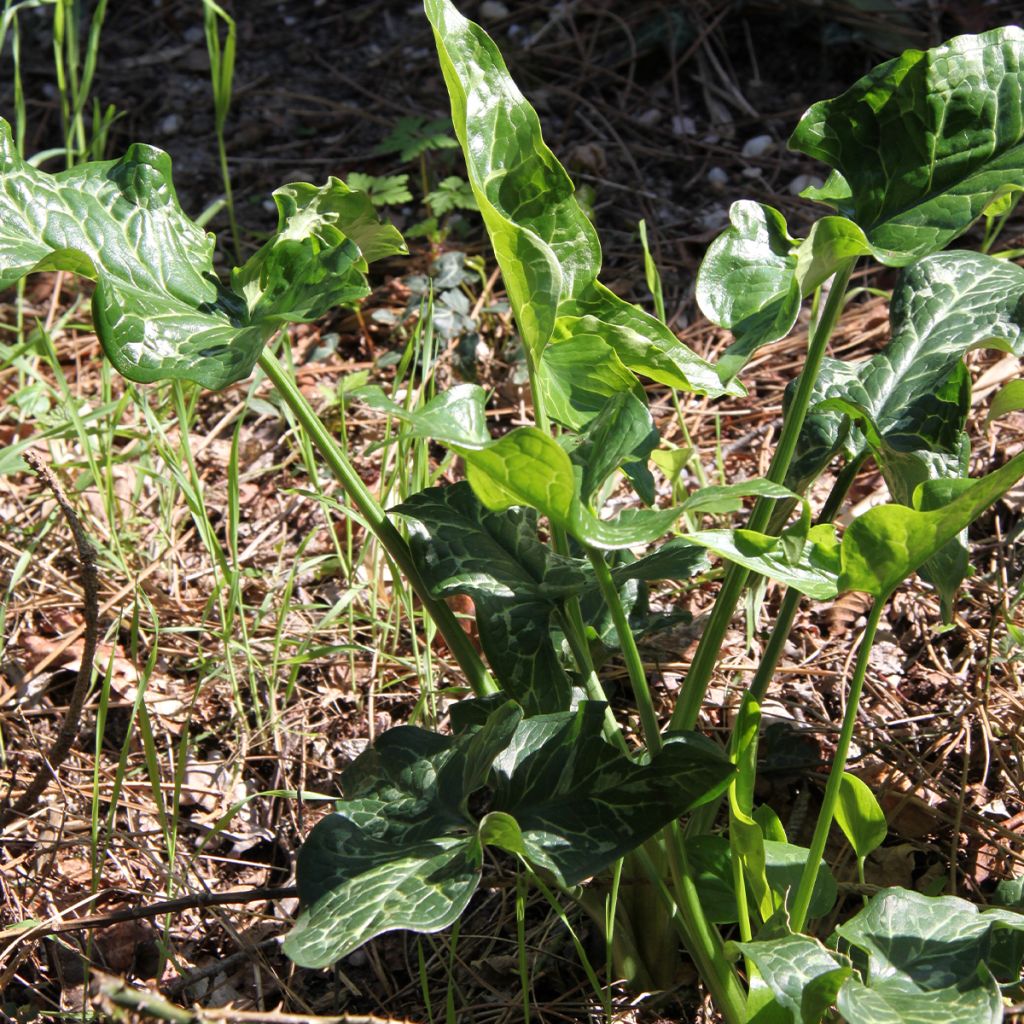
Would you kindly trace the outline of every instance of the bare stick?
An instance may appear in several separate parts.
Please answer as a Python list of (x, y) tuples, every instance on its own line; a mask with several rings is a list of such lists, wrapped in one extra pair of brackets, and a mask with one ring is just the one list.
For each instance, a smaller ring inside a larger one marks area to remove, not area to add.
[(71, 750), (80, 732), (82, 711), (90, 684), (98, 640), (99, 624), (98, 599), (98, 578), (95, 549), (59, 483), (39, 456), (34, 451), (26, 451), (23, 456), (52, 492), (71, 529), (78, 552), (85, 624), (83, 650), (78, 674), (61, 728), (37, 774), (13, 806), (0, 813), (0, 827), (28, 811), (36, 802), (50, 779)]
[(122, 979), (93, 970), (93, 1000), (100, 1010), (116, 1018), (118, 1010), (129, 1009), (141, 1015), (176, 1024), (205, 1024), (237, 1022), (241, 1024), (407, 1024), (396, 1019), (365, 1015), (347, 1014), (336, 1016), (314, 1016), (273, 1011), (247, 1011), (229, 1007), (215, 1008), (196, 1007), (186, 1009), (169, 1002), (157, 993), (132, 987)]
[(221, 893), (202, 892), (150, 904), (51, 923), (42, 923), (24, 936), (28, 938), (94, 928), (100, 928), (126, 921), (146, 919), (180, 912), (184, 910), (234, 904), (280, 900), (299, 895), (297, 886), (259, 888)]

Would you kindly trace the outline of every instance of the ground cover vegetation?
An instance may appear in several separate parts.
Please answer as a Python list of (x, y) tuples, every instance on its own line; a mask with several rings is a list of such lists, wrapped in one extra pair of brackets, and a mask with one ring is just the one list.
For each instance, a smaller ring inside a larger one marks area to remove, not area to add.
[[(350, 597), (340, 596), (320, 625), (348, 616), (346, 641), (325, 652), (313, 636), (293, 655), (279, 627), (265, 672), (222, 665), (240, 719), (283, 714), (307, 660), (388, 651), (424, 682), (413, 723), (382, 731), (341, 773), (342, 799), (308, 831), (296, 861), (296, 888), (255, 894), (299, 901), (283, 950), (300, 968), (331, 968), (383, 933), (454, 931), (494, 863), (514, 863), (520, 1016), (534, 1013), (523, 928), (530, 893), (567, 928), (597, 1014), (614, 1018), (612, 978), (631, 992), (672, 991), (686, 957), (723, 1021), (999, 1021), (1019, 988), (1024, 949), (1017, 883), (1008, 878), (987, 907), (950, 893), (866, 882), (867, 861), (888, 839), (886, 810), (848, 762), (861, 741), (857, 718), (880, 632), (898, 589), (916, 573), (935, 591), (941, 621), (955, 628), (959, 590), (971, 571), (967, 529), (1024, 479), (1024, 452), (1006, 453), (987, 472), (971, 475), (972, 352), (994, 350), (1018, 365), (1024, 276), (1011, 251), (991, 252), (1020, 198), (1024, 33), (1013, 25), (902, 53), (802, 114), (788, 144), (830, 170), (803, 194), (830, 209), (797, 238), (776, 207), (740, 199), (703, 257), (695, 286), (700, 310), (731, 339), (715, 359), (699, 355), (668, 328), (660, 279), (641, 226), (654, 316), (604, 286), (598, 234), (491, 38), (446, 0), (424, 2), (451, 105), (454, 144), (424, 121), (411, 159), (459, 146), (467, 177), (445, 177), (459, 203), (443, 207), (420, 167), (433, 245), (442, 243), (441, 215), (455, 208), (479, 211), (501, 274), (528, 388), (532, 422), (494, 434), (488, 425), (488, 390), (476, 382), (437, 386), (435, 320), (472, 331), (486, 303), (465, 300), (476, 276), (486, 293), (496, 281), (464, 258), (435, 261), (434, 286), (408, 289), (418, 316), (388, 388), (359, 375), (342, 385), (341, 410), (372, 410), (386, 418), (384, 488), (372, 493), (345, 443), (346, 424), (325, 421), (301, 390), (286, 332), (367, 297), (369, 265), (405, 255), (404, 238), (378, 211), (401, 197), (390, 184), (375, 197), (333, 177), (322, 187), (298, 181), (274, 191), (278, 227), (245, 261), (218, 275), (212, 237), (179, 206), (166, 153), (138, 143), (114, 160), (71, 160), (92, 153), (74, 126), (82, 101), (66, 110), (68, 169), (53, 175), (26, 159), (19, 130), (0, 121), (0, 287), (24, 286), (25, 275), (50, 271), (92, 280), (90, 321), (108, 363), (133, 384), (169, 383), (163, 409), (133, 385), (118, 396), (104, 373), (105, 404), (84, 414), (67, 406), (72, 433), (92, 453), (95, 434), (117, 441), (118, 465), (133, 454), (118, 420), (133, 401), (213, 563), (216, 581), (204, 609), (229, 653), (274, 607), (248, 608), (238, 529), (246, 463), (238, 419), (231, 446), (224, 522), (212, 521), (187, 430), (202, 389), (222, 391), (259, 372), (291, 428), (321, 511), (345, 513), (328, 556), (358, 580), (355, 527), (397, 592), (390, 606), (408, 622), (411, 648), (360, 643)], [(864, 620), (836, 682), (841, 712), (809, 838), (802, 846), (759, 786), (764, 710), (803, 599), (860, 609)], [(693, 451), (663, 443), (647, 387), (712, 399), (742, 398), (760, 351), (787, 341), (808, 301), (811, 317), (763, 474), (709, 484)], [(223, 785), (224, 775), (197, 782), (185, 707), (168, 805), (145, 691), (159, 652), (150, 637), (175, 625), (139, 604), (126, 628), (139, 675), (110, 792), (92, 781), (90, 899), (96, 899), (136, 736), (164, 844), (174, 851), (181, 802)], [(720, 583), (674, 700), (657, 700), (639, 641), (674, 623), (650, 610), (650, 583), (663, 580), (687, 593), (713, 578)], [(851, 361), (828, 356), (859, 260), (889, 269), (887, 341), (871, 357)], [(752, 624), (775, 584), (773, 617), (747, 683), (735, 690), (717, 742), (697, 727), (742, 599)], [(60, 485), (41, 468), (77, 540), (87, 611), (76, 686), (49, 762), (58, 767), (77, 732), (97, 649), (96, 555)], [(232, 83), (234, 24), (222, 8), (205, 4), (220, 160), (233, 239), (238, 240), (223, 134)], [(841, 834), (854, 857), (862, 908), (840, 905), (830, 837)], [(48, 325), (16, 328), (9, 364), (30, 353), (58, 371)], [(847, 497), (871, 471), (882, 474), (887, 499), (836, 527)], [(50, 776), (41, 770), (11, 791), (4, 822), (25, 821)], [(100, 1005), (193, 1016), (106, 980)], [(114, 648), (98, 687), (97, 767), (114, 684)], [(1020, 410), (1019, 381), (1011, 380), (984, 408), (987, 423)], [(435, 639), (458, 667), (442, 693), (436, 686)], [(571, 904), (586, 916), (600, 952), (587, 949), (565, 912)], [(220, 839), (250, 802), (245, 791), (210, 829)], [(14, 944), (56, 929), (30, 918), (13, 923)], [(1015, 599), (1004, 594), (996, 610), (1013, 641)], [(978, 249), (953, 248), (976, 226), (985, 228)], [(325, 796), (281, 790), (270, 794), (296, 803)], [(12, 469), (36, 436), (7, 449)], [(458, 456), (465, 479), (439, 484)], [(31, 563), (24, 555), (12, 571), (9, 594)], [(609, 658), (625, 666), (617, 684), (605, 670)], [(663, 501), (652, 465), (673, 485)], [(455, 990), (449, 985), (444, 1013), (455, 1019)], [(324, 466), (346, 499), (326, 491)], [(300, 561), (282, 573), (294, 589)]]

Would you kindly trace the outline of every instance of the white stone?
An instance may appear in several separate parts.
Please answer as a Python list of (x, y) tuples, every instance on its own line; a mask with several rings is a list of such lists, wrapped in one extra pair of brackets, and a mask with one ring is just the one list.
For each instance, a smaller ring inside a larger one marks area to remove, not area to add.
[(747, 140), (744, 144), (741, 151), (744, 158), (757, 158), (763, 156), (774, 147), (774, 139), (769, 135), (759, 135)]

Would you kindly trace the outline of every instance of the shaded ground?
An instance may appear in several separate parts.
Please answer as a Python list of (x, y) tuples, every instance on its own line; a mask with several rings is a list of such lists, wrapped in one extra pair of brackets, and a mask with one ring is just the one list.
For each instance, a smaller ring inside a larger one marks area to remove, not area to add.
[[(29, 283), (21, 313), (46, 325), (55, 356), (0, 369), (0, 445), (50, 429), (45, 448), (100, 549), (101, 666), (109, 668), (109, 692), (88, 702), (81, 740), (34, 814), (7, 825), (0, 848), (1, 923), (109, 913), (184, 894), (288, 885), (295, 848), (324, 804), (295, 802), (292, 791), (335, 795), (337, 770), (378, 731), (413, 717), (438, 718), (459, 681), (442, 647), (417, 644), (405, 602), (383, 583), (381, 559), (309, 464), (287, 418), (260, 384), (181, 400), (164, 388), (130, 389), (136, 401), (103, 411), (125, 386), (102, 372), (78, 283), (43, 274)], [(796, 230), (811, 211), (793, 193), (817, 169), (783, 150), (785, 138), (809, 102), (835, 93), (893, 50), (1011, 21), (1011, 5), (901, 5), (864, 15), (851, 5), (578, 2), (465, 5), (491, 28), (544, 123), (547, 141), (591, 195), (613, 288), (647, 304), (636, 221), (647, 218), (673, 325), (696, 351), (712, 355), (729, 340), (694, 314), (692, 274), (733, 199), (754, 198), (780, 207)], [(1024, 494), (1016, 491), (974, 528), (975, 567), (955, 629), (940, 633), (937, 601), (920, 583), (898, 594), (873, 657), (855, 768), (883, 795), (891, 838), (869, 866), (868, 881), (984, 898), (995, 878), (1020, 873), (1024, 819), (1019, 652), (1005, 636), (1024, 566), (1018, 535)], [(348, 958), (334, 975), (293, 969), (278, 951), (294, 898), (190, 909), (40, 943), (0, 935), (0, 985), (6, 1014), (78, 1010), (85, 1000), (83, 963), (150, 983), (176, 1002), (441, 1020), (449, 996), (462, 1021), (522, 1020), (513, 868), (495, 861), (458, 938), (387, 936)], [(282, 181), (408, 172), (414, 198), (387, 211), (404, 228), (423, 221), (421, 165), (375, 151), (404, 115), (444, 116), (447, 104), (426, 25), (413, 3), (236, 3), (240, 51), (227, 145), (244, 250), (274, 225), (265, 197)], [(33, 477), (18, 472), (0, 479), (0, 576), (5, 590), (0, 707), (2, 785), (24, 786), (56, 731), (82, 656), (79, 576), (63, 524)], [(198, 214), (221, 195), (202, 23), (194, 5), (170, 1), (146, 6), (113, 4), (104, 29), (94, 95), (124, 112), (113, 128), (110, 153), (139, 138), (171, 151), (184, 208)], [(409, 338), (419, 273), (458, 272), (445, 250), (487, 256), (473, 216), (447, 220), (445, 241), (416, 243), (411, 261), (388, 265), (363, 317), (341, 314), (295, 333), (302, 389), (348, 437), (367, 479), (395, 500), (410, 477), (402, 452), (372, 450), (385, 425), (340, 399), (353, 374), (389, 377)], [(865, 609), (850, 599), (829, 610), (805, 604), (771, 697), (761, 796), (783, 816), (793, 841), (807, 840), (841, 711), (849, 650)], [(762, 353), (745, 374), (751, 396), (731, 403), (685, 402), (686, 425), (706, 467), (732, 480), (765, 470), (786, 384), (798, 371), (807, 337), (803, 331)], [(529, 418), (509, 325), (491, 263), (462, 281), (469, 307), (454, 309), (434, 373), (439, 383), (474, 375), (495, 388), (494, 427)], [(544, 1020), (585, 1020), (596, 1004), (567, 931), (539, 898), (531, 897), (524, 929), (534, 1016)], [(50, 61), (50, 14), (45, 8), (23, 18), (22, 57), (29, 116), (28, 153), (59, 144), (60, 120)], [(714, 589), (655, 593), (656, 603), (692, 614), (695, 625), (653, 638), (643, 653), (666, 710), (678, 687)], [(974, 473), (982, 473), (1024, 445), (1022, 417), (983, 427), (985, 398), (1018, 368), (990, 355), (975, 355)], [(887, 340), (884, 302), (862, 294), (834, 339), (833, 354), (858, 359)], [(708, 704), (707, 725), (724, 728), (751, 655), (739, 618)], [(672, 1000), (636, 1010), (628, 993), (615, 994), (621, 1019), (695, 1019), (694, 973), (683, 965)], [(651, 394), (662, 436), (685, 445), (668, 395)], [(237, 541), (228, 500), (235, 428), (242, 467)], [(459, 170), (447, 149), (426, 157), (430, 184)], [(570, 916), (595, 964), (604, 957), (596, 931), (574, 911)], [(242, 570), (231, 593), (216, 553), (235, 545)], [(865, 476), (850, 501), (857, 508), (885, 494), (881, 479)], [(779, 597), (771, 590), (753, 639), (761, 641)], [(1024, 241), (1019, 220), (1003, 236), (1007, 248)], [(7, 295), (0, 320), (16, 323), (15, 297)], [(69, 427), (68, 405), (97, 416)], [(13, 109), (6, 63), (0, 113)], [(177, 416), (189, 418), (190, 450), (185, 450)]]

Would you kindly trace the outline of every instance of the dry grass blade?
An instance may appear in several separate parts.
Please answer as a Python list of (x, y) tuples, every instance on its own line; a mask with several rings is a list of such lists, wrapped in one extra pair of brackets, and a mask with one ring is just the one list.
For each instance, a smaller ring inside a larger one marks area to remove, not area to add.
[(52, 492), (71, 529), (78, 553), (85, 625), (84, 644), (77, 677), (63, 722), (47, 756), (34, 777), (12, 807), (0, 814), (0, 827), (28, 811), (45, 789), (50, 778), (65, 759), (72, 748), (81, 728), (81, 717), (91, 678), (98, 640), (99, 621), (98, 580), (95, 549), (60, 485), (50, 470), (35, 452), (27, 451), (23, 456)]

